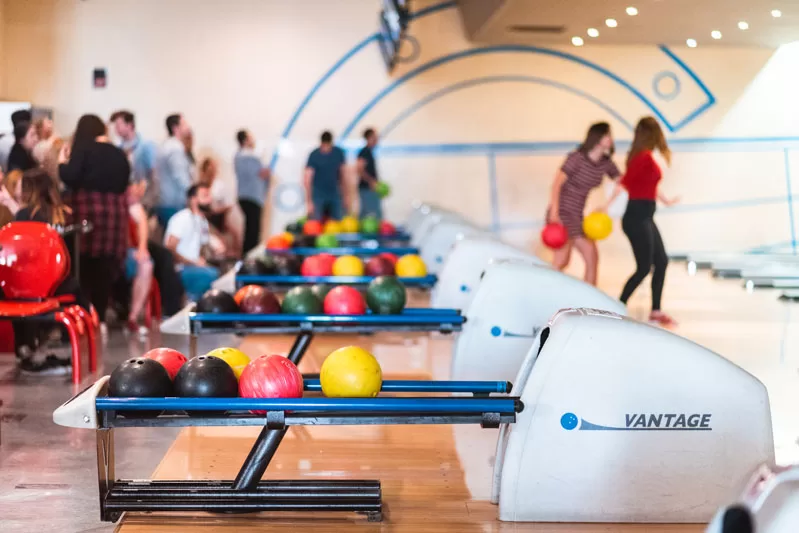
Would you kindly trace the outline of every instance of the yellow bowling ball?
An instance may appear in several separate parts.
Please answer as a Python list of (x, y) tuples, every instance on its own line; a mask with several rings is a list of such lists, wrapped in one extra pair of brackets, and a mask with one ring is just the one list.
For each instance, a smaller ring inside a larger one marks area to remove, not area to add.
[(330, 220), (325, 223), (323, 231), (325, 234), (329, 234), (336, 235), (342, 233), (342, 229), (341, 225), (338, 221)]
[(377, 396), (382, 386), (382, 370), (376, 358), (369, 352), (359, 347), (353, 346), (347, 346), (332, 352), (323, 362), (320, 373), (321, 386), (323, 394), (327, 397), (364, 397), (368, 398)]
[(357, 233), (359, 230), (359, 222), (357, 218), (351, 215), (348, 215), (342, 219), (341, 224), (342, 233)]
[(427, 271), (425, 263), (418, 255), (413, 254), (409, 254), (401, 257), (396, 263), (395, 270), (398, 277), (423, 277), (427, 275)]
[(243, 370), (250, 362), (250, 358), (240, 350), (229, 347), (223, 347), (212, 350), (205, 355), (216, 357), (225, 361), (233, 370), (237, 379), (240, 377)]
[(612, 219), (606, 213), (600, 212), (594, 212), (585, 217), (583, 223), (583, 230), (586, 236), (590, 239), (596, 241), (602, 240), (606, 238), (611, 234), (613, 226)]
[(357, 257), (349, 255), (345, 255), (337, 258), (333, 264), (332, 270), (334, 276), (364, 276), (364, 263)]

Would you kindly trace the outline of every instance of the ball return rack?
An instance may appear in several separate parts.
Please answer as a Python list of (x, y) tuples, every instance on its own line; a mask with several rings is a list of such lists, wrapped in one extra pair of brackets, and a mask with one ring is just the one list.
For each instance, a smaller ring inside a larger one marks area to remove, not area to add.
[(284, 254), (292, 254), (298, 256), (310, 256), (325, 253), (335, 256), (341, 256), (350, 255), (362, 257), (378, 255), (382, 253), (391, 253), (398, 256), (410, 254), (419, 254), (419, 249), (416, 247), (403, 246), (403, 247), (378, 246), (340, 246), (329, 248), (303, 247), (297, 247), (286, 249), (278, 249), (266, 248), (265, 251), (270, 254), (279, 255)]
[(411, 238), (410, 234), (404, 231), (398, 231), (391, 235), (372, 234), (362, 233), (340, 233), (336, 235), (338, 242), (347, 246), (368, 246), (372, 243), (378, 244), (401, 243), (405, 243), (409, 242)]
[(267, 315), (188, 313), (188, 328), (190, 335), (190, 356), (195, 357), (197, 350), (197, 336), (204, 334), (297, 334), (287, 358), (298, 365), (316, 333), (369, 334), (379, 332), (439, 332), (447, 334), (461, 330), (466, 319), (457, 309), (406, 308), (400, 315), (380, 315), (369, 313), (362, 315), (299, 315), (277, 314)]
[[(374, 280), (376, 276), (310, 276), (294, 275), (290, 276), (270, 275), (251, 275), (237, 274), (235, 278), (236, 289), (249, 284), (264, 286), (271, 288), (284, 290), (289, 287), (301, 285), (310, 285), (323, 284), (336, 286), (341, 285), (366, 286)], [(431, 289), (438, 281), (437, 275), (431, 274), (423, 277), (396, 277), (402, 284), (409, 288)]]
[[(319, 425), (478, 424), (485, 428), (498, 428), (500, 424), (513, 423), (524, 407), (518, 397), (488, 396), (494, 393), (505, 394), (511, 390), (511, 384), (506, 382), (456, 381), (384, 381), (382, 391), (396, 393), (470, 393), (473, 397), (414, 397), (259, 399), (237, 398), (113, 398), (106, 396), (109, 377), (105, 376), (55, 410), (53, 420), (61, 426), (96, 430), (98, 479), (101, 520), (116, 522), (124, 512), (244, 512), (283, 511), (352, 512), (366, 515), (369, 521), (381, 521), (383, 508), (380, 480), (261, 480), (290, 425)], [(116, 478), (114, 455), (114, 429), (141, 427), (193, 427), (197, 426), (259, 426), (263, 428), (234, 480), (128, 480)], [(319, 380), (307, 380), (304, 387), (310, 391), (320, 390)], [(141, 411), (160, 412), (157, 416), (144, 417)]]

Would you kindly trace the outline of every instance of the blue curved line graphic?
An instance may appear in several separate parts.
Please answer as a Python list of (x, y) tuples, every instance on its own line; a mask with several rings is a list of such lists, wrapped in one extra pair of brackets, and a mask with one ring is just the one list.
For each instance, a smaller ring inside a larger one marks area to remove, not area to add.
[(501, 53), (532, 53), (552, 56), (579, 64), (595, 71), (614, 81), (629, 91), (647, 106), (670, 131), (674, 131), (673, 126), (649, 99), (627, 81), (603, 67), (586, 59), (562, 51), (540, 47), (521, 45), (500, 45), (466, 50), (454, 53), (434, 59), (408, 72), (394, 81), (382, 90), (360, 110), (341, 134), (342, 139), (348, 138), (354, 128), (364, 117), (378, 103), (401, 85), (410, 80), (432, 69), (457, 60), (479, 55)]
[(700, 89), (707, 97), (707, 102), (695, 110), (681, 121), (674, 125), (671, 131), (676, 131), (680, 129), (710, 108), (716, 103), (716, 98), (693, 70), (680, 58), (665, 45), (658, 47), (669, 57), (697, 84)]
[(424, 106), (442, 97), (457, 91), (485, 84), (496, 83), (528, 83), (549, 86), (577, 95), (597, 105), (607, 112), (631, 131), (633, 127), (621, 114), (597, 98), (577, 88), (549, 79), (531, 76), (517, 75), (505, 75), (501, 76), (489, 76), (462, 81), (440, 89), (424, 97), (403, 111), (382, 128), (381, 138), (386, 139), (397, 126)]
[(589, 422), (584, 419), (580, 418), (580, 422), (579, 431), (623, 431), (629, 429), (627, 428), (613, 427), (600, 425)]

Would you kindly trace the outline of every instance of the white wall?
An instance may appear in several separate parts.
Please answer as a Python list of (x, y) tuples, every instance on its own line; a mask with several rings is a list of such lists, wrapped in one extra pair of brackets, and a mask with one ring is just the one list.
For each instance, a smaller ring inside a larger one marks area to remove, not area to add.
[[(738, 250), (792, 240), (787, 189), (799, 190), (799, 184), (786, 180), (786, 160), (793, 164), (794, 182), (799, 174), (798, 141), (765, 137), (799, 137), (799, 107), (795, 101), (797, 47), (784, 47), (776, 53), (762, 49), (701, 48), (672, 50), (711, 91), (716, 101), (690, 121), (683, 120), (708, 99), (687, 70), (657, 47), (586, 47), (482, 53), (466, 41), (455, 9), (443, 9), (412, 22), (411, 33), (421, 44), (420, 57), (387, 76), (375, 41), (366, 44), (318, 87), (283, 142), (275, 170), (278, 183), (296, 184), (306, 157), (324, 127), (340, 134), (352, 124), (347, 143), (356, 144), (364, 126), (386, 127), (405, 112), (409, 115), (389, 133), (379, 164), (383, 177), (392, 183), (394, 194), (387, 203), (390, 219), (402, 218), (412, 198), (423, 198), (461, 209), (487, 225), (497, 221), (508, 239), (532, 244), (545, 208), (550, 180), (567, 150), (578, 141), (591, 121), (609, 120), (620, 142), (631, 138), (628, 125), (651, 111), (646, 99), (675, 126), (670, 135), (676, 154), (663, 186), (668, 193), (683, 196), (681, 207), (662, 211), (658, 218), (669, 248)], [(105, 116), (119, 107), (132, 108), (145, 135), (160, 140), (164, 137), (163, 118), (174, 110), (183, 112), (194, 127), (200, 154), (213, 153), (222, 158), (228, 179), (236, 129), (249, 126), (262, 142), (265, 156), (270, 157), (295, 112), (317, 82), (354, 47), (378, 30), (376, 0), (203, 0), (28, 0), (6, 3), (3, 39), (7, 68), (4, 96), (54, 107), (58, 130), (68, 132), (81, 113), (92, 112)], [(423, 65), (437, 61), (441, 64), (399, 83), (358, 120), (353, 120), (379, 93)], [(658, 97), (652, 80), (669, 71), (660, 88), (668, 92), (677, 78), (681, 90), (672, 101)], [(94, 67), (108, 68), (108, 89), (97, 91), (90, 86)], [(275, 209), (274, 226), (300, 213)], [(627, 246), (620, 235), (605, 246)], [(415, 1), (416, 10), (439, 2)], [(463, 54), (461, 59), (445, 61), (452, 54)], [(746, 139), (733, 143), (719, 138)]]

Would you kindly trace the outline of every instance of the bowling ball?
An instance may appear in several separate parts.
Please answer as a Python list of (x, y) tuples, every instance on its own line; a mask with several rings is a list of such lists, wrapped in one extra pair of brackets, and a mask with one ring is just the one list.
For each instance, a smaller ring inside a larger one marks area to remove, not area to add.
[(247, 285), (240, 288), (234, 295), (234, 300), (237, 305), (241, 306), (241, 303), (244, 298), (250, 291), (258, 289), (262, 287), (255, 285)]
[(322, 313), (323, 307), (322, 300), (316, 296), (310, 287), (304, 286), (297, 286), (287, 292), (283, 300), (282, 307), (283, 314), (302, 315), (317, 315)]
[(328, 285), (324, 284), (316, 284), (311, 287), (311, 290), (315, 296), (319, 299), (320, 302), (323, 302), (326, 296), (332, 288)]
[(280, 303), (275, 295), (267, 289), (263, 287), (255, 287), (245, 295), (240, 304), (240, 311), (247, 314), (276, 314), (281, 312), (281, 307)]
[(387, 315), (400, 314), (404, 308), (406, 303), (406, 288), (395, 276), (380, 276), (369, 283), (366, 293), (366, 302), (373, 313)]
[(380, 254), (378, 256), (386, 259), (390, 261), (392, 265), (392, 267), (396, 267), (396, 262), (397, 264), (398, 259), (397, 255), (394, 254), (389, 252), (384, 252)]
[(153, 360), (159, 362), (166, 370), (171, 380), (174, 380), (177, 373), (182, 366), (187, 360), (186, 356), (175, 350), (167, 348), (156, 348), (151, 350), (150, 350), (143, 355), (144, 358)]
[(387, 221), (382, 221), (379, 228), (379, 232), (381, 236), (386, 236), (390, 237), (396, 234), (396, 230), (395, 226), (391, 223)]
[(250, 358), (241, 351), (235, 348), (227, 347), (223, 347), (212, 350), (205, 355), (207, 356), (219, 358), (228, 364), (234, 372), (237, 379), (239, 379), (244, 369), (250, 362)]
[(282, 276), (291, 276), (300, 274), (301, 266), (302, 262), (299, 258), (293, 255), (286, 255), (284, 256), (278, 256), (274, 258), (276, 274)]
[[(255, 359), (244, 368), (239, 381), (239, 395), (244, 398), (302, 398), (304, 389), (304, 380), (296, 365), (281, 355), (264, 355)], [(265, 414), (265, 411), (252, 411), (257, 414)]]
[[(163, 365), (151, 358), (132, 358), (122, 363), (112, 372), (108, 384), (108, 395), (112, 397), (167, 397), (173, 395), (173, 385), (167, 370)], [(147, 418), (157, 416), (161, 413), (160, 409), (155, 411), (120, 411), (121, 415), (127, 418)]]
[(338, 240), (336, 235), (331, 234), (324, 234), (317, 237), (314, 245), (318, 248), (334, 248), (338, 246)]
[(366, 311), (366, 303), (363, 296), (357, 289), (347, 286), (338, 286), (328, 292), (324, 299), (323, 304), (324, 312), (329, 315), (363, 315)]
[(327, 234), (336, 235), (342, 232), (342, 228), (340, 222), (333, 220), (329, 220), (324, 224), (323, 233)]
[[(174, 384), (176, 396), (181, 397), (221, 398), (238, 397), (238, 382), (235, 373), (229, 364), (218, 357), (203, 355), (194, 358), (185, 363), (176, 376)], [(220, 414), (224, 411), (188, 411), (189, 415), (201, 415)]]
[(377, 276), (394, 275), (394, 264), (388, 259), (379, 255), (370, 258), (365, 265), (365, 274), (368, 276)]
[(321, 253), (316, 256), (319, 260), (324, 266), (325, 270), (329, 270), (332, 274), (333, 263), (334, 264), (337, 258), (333, 255), (328, 253)]
[(612, 219), (606, 213), (598, 212), (594, 212), (585, 217), (583, 223), (583, 230), (586, 236), (590, 239), (596, 241), (605, 239), (611, 234), (613, 226)]
[(375, 187), (375, 191), (380, 198), (385, 198), (389, 196), (391, 191), (390, 192), (390, 187), (387, 183), (383, 182), (378, 182)]
[(277, 234), (279, 235), (274, 235), (269, 238), (266, 243), (266, 248), (269, 250), (288, 250), (291, 246), (291, 242), (286, 238), (284, 234)]
[(301, 233), (302, 231), (302, 226), (303, 225), (298, 222), (294, 222), (287, 224), (285, 227), (286, 232), (288, 232), (294, 234)]
[(329, 263), (325, 258), (321, 258), (317, 254), (317, 256), (306, 257), (302, 264), (301, 273), (304, 276), (328, 276), (332, 275), (332, 263)]
[(266, 256), (262, 258), (249, 258), (244, 260), (239, 269), (238, 273), (244, 275), (271, 275), (275, 273), (274, 268), (274, 262), (272, 256)]
[(316, 242), (316, 237), (311, 235), (298, 235), (295, 237), (294, 246), (296, 248), (310, 248), (315, 246)]
[(401, 257), (397, 262), (395, 268), (397, 276), (404, 277), (423, 277), (427, 275), (426, 267), (422, 259), (417, 255), (413, 254), (409, 254)]
[(339, 349), (331, 353), (323, 362), (320, 373), (320, 379), (323, 394), (327, 397), (376, 397), (382, 388), (382, 371), (378, 362), (372, 354), (362, 348), (354, 346), (347, 346)]
[(203, 295), (197, 304), (196, 312), (201, 313), (211, 313), (216, 314), (235, 313), (239, 313), (239, 308), (235, 301), (233, 296), (226, 292), (216, 289), (210, 289)]
[(317, 236), (321, 234), (323, 229), (321, 222), (314, 220), (310, 220), (305, 222), (303, 226), (303, 234), (308, 235)]
[(290, 232), (286, 231), (280, 234), (280, 235), (288, 242), (290, 246), (293, 245), (295, 238), (294, 234)]
[(365, 234), (378, 234), (380, 227), (380, 222), (377, 217), (370, 215), (363, 218), (361, 222), (361, 232)]
[(334, 276), (364, 276), (364, 266), (362, 261), (357, 257), (349, 255), (337, 257), (333, 263), (332, 270)]
[(543, 229), (541, 233), (541, 240), (547, 247), (553, 250), (557, 250), (563, 247), (568, 240), (568, 236), (566, 228), (562, 224), (554, 223), (548, 223)]
[(341, 222), (341, 228), (343, 233), (357, 233), (359, 230), (359, 222), (357, 218), (351, 215), (348, 215), (343, 218)]

